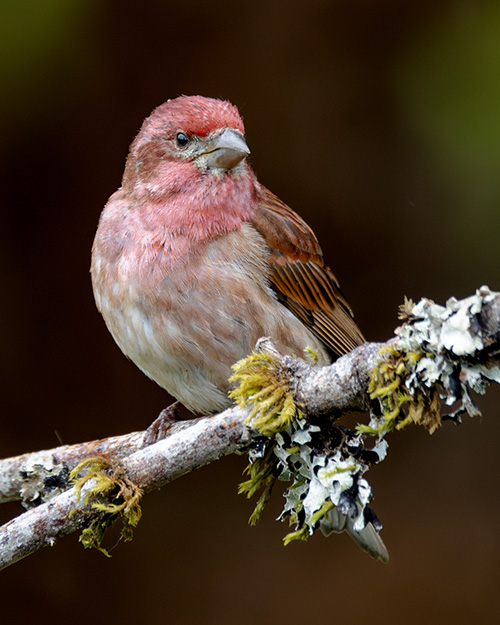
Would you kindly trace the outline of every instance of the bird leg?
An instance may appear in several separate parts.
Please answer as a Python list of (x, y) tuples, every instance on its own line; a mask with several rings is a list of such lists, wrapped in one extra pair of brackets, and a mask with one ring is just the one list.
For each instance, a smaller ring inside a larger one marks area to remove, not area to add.
[(166, 437), (172, 425), (181, 419), (181, 412), (187, 410), (183, 404), (177, 401), (161, 411), (159, 415), (147, 429), (144, 438), (144, 443), (146, 446), (157, 442)]

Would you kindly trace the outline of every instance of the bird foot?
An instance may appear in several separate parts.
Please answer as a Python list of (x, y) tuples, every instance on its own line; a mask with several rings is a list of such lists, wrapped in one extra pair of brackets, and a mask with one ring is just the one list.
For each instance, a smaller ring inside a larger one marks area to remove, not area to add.
[(181, 419), (180, 412), (185, 409), (183, 405), (177, 401), (161, 411), (159, 415), (151, 425), (146, 430), (144, 438), (144, 444), (147, 446), (157, 442), (165, 438), (173, 424)]

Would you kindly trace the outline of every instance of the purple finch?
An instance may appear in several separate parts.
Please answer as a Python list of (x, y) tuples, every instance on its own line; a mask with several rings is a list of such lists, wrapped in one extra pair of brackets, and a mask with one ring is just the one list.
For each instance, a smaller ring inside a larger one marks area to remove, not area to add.
[(183, 96), (163, 103), (147, 118), (130, 148), (120, 189), (111, 196), (102, 213), (93, 247), (91, 272), (96, 303), (114, 339), (127, 357), (194, 414), (211, 414), (229, 406), (231, 365), (251, 352), (258, 338), (269, 335), (280, 352), (301, 356), (308, 347), (315, 351), (322, 366), (364, 342), (333, 272), (324, 264), (322, 251), (313, 232), (300, 217), (258, 182), (246, 158), (250, 152), (244, 139), (244, 125), (236, 107), (224, 101), (197, 96)]
[[(229, 406), (231, 365), (251, 352), (260, 337), (269, 336), (280, 352), (301, 356), (308, 347), (316, 352), (318, 364), (325, 365), (364, 341), (337, 281), (323, 259), (322, 251), (313, 232), (297, 214), (259, 183), (246, 159), (250, 152), (244, 138), (244, 125), (236, 107), (228, 102), (198, 96), (182, 97), (165, 102), (147, 118), (130, 148), (121, 188), (111, 196), (101, 216), (93, 247), (91, 272), (96, 304), (120, 349), (145, 373), (179, 401), (174, 405), (198, 414), (212, 414)], [(353, 531), (353, 520), (340, 513), (331, 517), (331, 530), (345, 530), (370, 554), (385, 560), (388, 552), (370, 522), (361, 532)]]

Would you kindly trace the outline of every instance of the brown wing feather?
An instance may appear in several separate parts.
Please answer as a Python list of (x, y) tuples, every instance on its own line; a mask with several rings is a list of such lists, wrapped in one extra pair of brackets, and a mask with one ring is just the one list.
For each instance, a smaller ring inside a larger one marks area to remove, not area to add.
[(305, 222), (276, 196), (262, 186), (262, 200), (253, 220), (253, 225), (265, 240), (270, 250), (270, 281), (280, 301), (310, 328), (329, 349), (334, 357), (347, 353), (365, 341), (354, 321), (352, 311), (341, 291), (337, 280), (329, 268), (324, 262), (322, 251), (314, 234)]

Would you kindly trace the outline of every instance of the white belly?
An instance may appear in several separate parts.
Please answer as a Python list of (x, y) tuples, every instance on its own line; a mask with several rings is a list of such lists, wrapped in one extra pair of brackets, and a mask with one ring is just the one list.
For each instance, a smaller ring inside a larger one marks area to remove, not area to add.
[[(161, 271), (146, 264), (134, 267), (124, 253), (110, 269), (102, 258), (94, 261), (92, 270), (96, 301), (110, 331), (123, 352), (145, 373), (193, 412), (207, 414), (221, 410), (231, 404), (227, 396), (231, 365), (251, 352), (260, 336), (270, 336), (280, 351), (301, 356), (307, 346), (318, 352), (320, 365), (328, 363), (330, 358), (317, 338), (287, 309), (277, 301), (268, 284), (266, 274), (266, 252), (260, 235), (248, 224), (241, 229), (204, 245), (196, 258), (190, 257), (185, 267), (180, 263)], [(112, 287), (100, 288), (100, 274), (104, 271), (113, 276)], [(240, 261), (242, 255), (247, 260), (242, 268)]]

